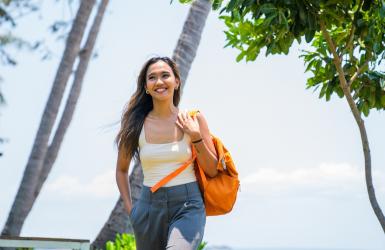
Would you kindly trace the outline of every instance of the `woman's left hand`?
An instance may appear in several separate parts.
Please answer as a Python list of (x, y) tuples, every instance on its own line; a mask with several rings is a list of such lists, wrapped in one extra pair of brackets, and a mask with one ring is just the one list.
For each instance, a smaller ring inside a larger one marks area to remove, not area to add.
[(192, 141), (198, 140), (201, 139), (201, 135), (200, 130), (199, 123), (196, 117), (196, 116), (191, 117), (186, 110), (185, 112), (181, 112), (178, 114), (178, 118), (176, 122), (176, 123), (183, 131), (189, 135)]

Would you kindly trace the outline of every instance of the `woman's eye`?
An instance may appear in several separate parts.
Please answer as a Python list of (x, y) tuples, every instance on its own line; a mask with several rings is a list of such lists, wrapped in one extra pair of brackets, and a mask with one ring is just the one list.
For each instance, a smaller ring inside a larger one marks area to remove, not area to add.
[(170, 75), (166, 74), (162, 76), (164, 77), (162, 78), (165, 78), (170, 77), (168, 76)]

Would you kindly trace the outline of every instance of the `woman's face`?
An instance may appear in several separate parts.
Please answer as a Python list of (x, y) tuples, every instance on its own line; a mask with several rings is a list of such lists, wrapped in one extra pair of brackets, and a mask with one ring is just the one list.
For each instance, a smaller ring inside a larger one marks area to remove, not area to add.
[(179, 81), (176, 79), (171, 67), (165, 62), (160, 60), (150, 65), (147, 71), (146, 78), (146, 84), (145, 88), (153, 98), (162, 101), (162, 100), (173, 99), (174, 90), (179, 87)]

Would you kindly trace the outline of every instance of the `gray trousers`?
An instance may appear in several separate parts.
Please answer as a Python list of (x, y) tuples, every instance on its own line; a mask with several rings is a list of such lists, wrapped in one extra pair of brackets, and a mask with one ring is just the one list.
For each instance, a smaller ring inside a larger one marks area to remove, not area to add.
[(205, 208), (197, 182), (190, 183), (169, 187), (162, 187), (152, 194), (149, 187), (143, 185), (140, 198), (134, 205), (129, 216), (133, 227), (136, 241), (137, 250), (196, 250), (201, 242), (203, 237), (206, 220)]

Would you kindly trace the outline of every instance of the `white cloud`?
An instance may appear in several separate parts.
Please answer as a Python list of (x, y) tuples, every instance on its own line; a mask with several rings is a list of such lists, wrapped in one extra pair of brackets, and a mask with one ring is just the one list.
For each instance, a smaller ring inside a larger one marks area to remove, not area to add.
[(67, 175), (62, 175), (55, 179), (51, 182), (47, 184), (48, 191), (68, 196), (90, 196), (104, 198), (112, 197), (116, 197), (118, 191), (115, 180), (115, 173), (112, 169), (93, 177), (90, 181), (82, 180), (78, 177)]
[[(366, 191), (364, 169), (345, 163), (323, 163), (316, 167), (300, 168), (291, 169), (265, 168), (260, 168), (255, 172), (241, 179), (241, 183), (242, 191), (256, 193), (260, 195), (265, 195), (279, 194), (293, 192), (297, 194), (312, 195), (330, 195), (334, 196), (344, 194), (350, 194), (358, 196), (366, 195), (362, 191)], [(385, 181), (385, 176), (383, 172), (373, 171), (373, 178), (378, 181), (374, 184), (377, 192), (385, 192), (385, 187), (383, 184)]]
[[(286, 169), (278, 168), (260, 168), (255, 172), (241, 179), (241, 188), (242, 194), (273, 195), (279, 195), (288, 194), (296, 196), (332, 196), (351, 195), (357, 197), (367, 197), (366, 191), (364, 170), (360, 167), (355, 166), (345, 163), (323, 163), (316, 167)], [(81, 179), (77, 176), (65, 175), (60, 176), (52, 181), (47, 186), (48, 191), (54, 193), (72, 197), (75, 196), (81, 197), (88, 196), (104, 198), (116, 197), (118, 191), (115, 180), (115, 174), (114, 170), (109, 170), (95, 176), (90, 180)], [(377, 194), (385, 193), (385, 173), (377, 171), (373, 171), (374, 186)]]

